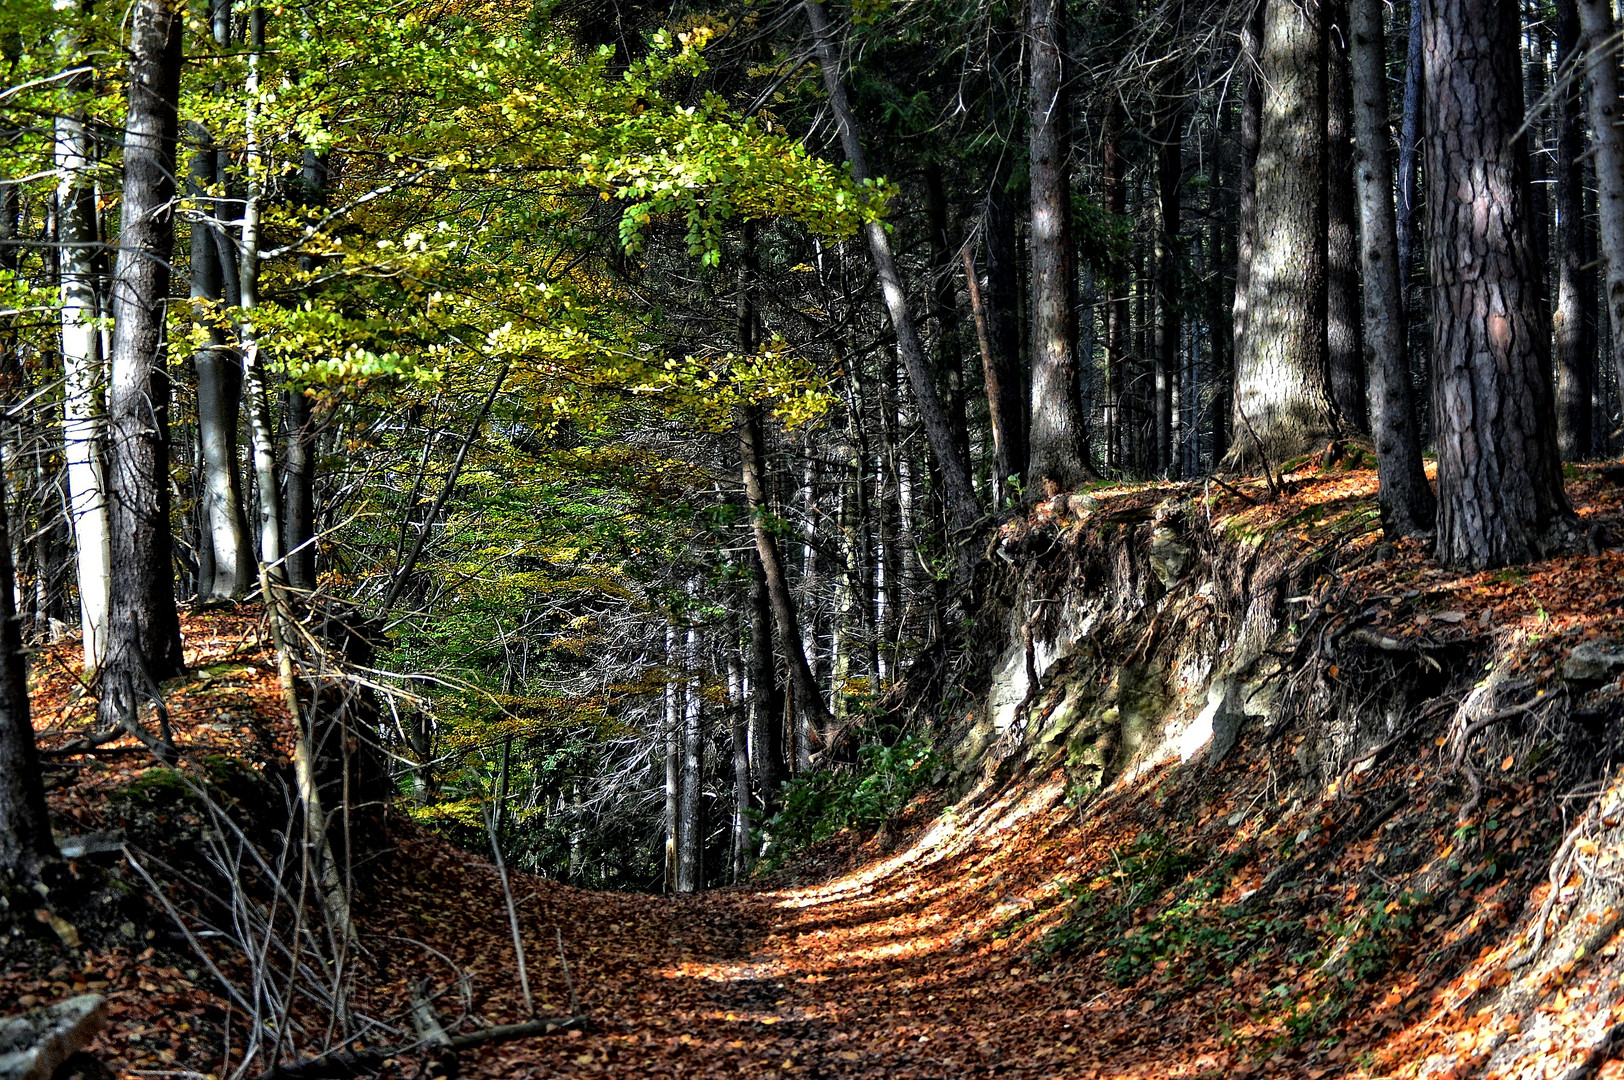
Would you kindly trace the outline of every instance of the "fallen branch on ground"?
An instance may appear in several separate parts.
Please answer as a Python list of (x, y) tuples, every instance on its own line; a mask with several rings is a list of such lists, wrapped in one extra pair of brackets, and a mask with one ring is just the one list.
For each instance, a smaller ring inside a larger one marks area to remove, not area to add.
[[(421, 1042), (408, 1045), (375, 1049), (337, 1052), (298, 1062), (277, 1066), (260, 1074), (257, 1080), (331, 1080), (366, 1076), (376, 1073), (387, 1059), (411, 1053), (422, 1048)], [(448, 1038), (449, 1048), (455, 1053), (481, 1046), (532, 1037), (562, 1034), (572, 1030), (586, 1030), (589, 1018), (582, 1016), (539, 1019), (522, 1023), (496, 1026)]]

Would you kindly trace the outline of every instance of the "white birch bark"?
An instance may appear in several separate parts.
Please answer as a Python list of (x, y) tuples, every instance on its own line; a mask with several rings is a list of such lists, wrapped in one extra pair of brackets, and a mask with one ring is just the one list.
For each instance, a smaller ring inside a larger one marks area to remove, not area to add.
[[(69, 511), (75, 540), (85, 670), (88, 675), (99, 669), (105, 656), (110, 598), (110, 550), (102, 453), (104, 413), (104, 355), (97, 317), (100, 306), (95, 283), (96, 230), (92, 151), (82, 115), (66, 114), (55, 120), (54, 153), (59, 207), (61, 338), (65, 385), (63, 434), (69, 493)], [(89, 80), (89, 71), (64, 83), (72, 94), (83, 90)], [(68, 37), (62, 49), (70, 64), (76, 63), (77, 42)]]

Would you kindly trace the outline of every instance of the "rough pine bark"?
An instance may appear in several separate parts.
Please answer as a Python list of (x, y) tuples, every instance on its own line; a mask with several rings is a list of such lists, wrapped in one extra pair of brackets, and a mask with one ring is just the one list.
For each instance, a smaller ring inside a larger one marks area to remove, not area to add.
[(1076, 277), (1071, 225), (1070, 128), (1070, 96), (1066, 84), (1064, 6), (1061, 0), (1027, 0), (1027, 46), (1029, 59), (1028, 124), (1030, 197), (1029, 263), (1030, 267), (1031, 377), (1028, 489), (1036, 495), (1072, 490), (1093, 477), (1077, 390), (1076, 321)]
[(1346, 43), (1348, 35), (1347, 4), (1339, 0), (1327, 4), (1326, 83), (1327, 343), (1327, 356), (1332, 394), (1342, 421), (1363, 434), (1370, 431), (1366, 386), (1367, 376), (1362, 339), (1359, 266), (1360, 256), (1356, 228), (1357, 210), (1354, 187), (1352, 92)]
[(41, 866), (58, 855), (50, 828), (31, 714), (25, 656), (22, 647), (19, 622), (10, 585), (14, 577), (6, 515), (5, 466), (0, 463), (0, 889), (7, 884), (29, 884), (37, 880)]
[(1384, 531), (1390, 537), (1431, 533), (1437, 505), (1424, 472), (1409, 371), (1403, 292), (1399, 269), (1387, 104), (1382, 0), (1349, 0), (1349, 53), (1352, 88), (1352, 112), (1357, 144), (1355, 177), (1360, 211), (1361, 259), (1364, 277), (1363, 345), (1369, 371), (1369, 414), (1376, 448), (1379, 484), (1378, 497)]
[(1528, 161), (1518, 137), (1523, 121), (1520, 18), (1516, 0), (1427, 0), (1423, 23), (1426, 203), (1433, 302), (1439, 513), (1436, 557), (1446, 566), (1479, 569), (1529, 561), (1564, 547), (1575, 534), (1575, 520), (1564, 493), (1540, 294), (1542, 276), (1531, 227)]
[(1619, 58), (1611, 0), (1577, 0), (1577, 9), (1586, 52), (1585, 72), (1588, 85), (1588, 109), (1596, 172), (1599, 246), (1605, 271), (1605, 294), (1612, 333), (1608, 345), (1619, 392), (1624, 402), (1624, 134), (1620, 133)]
[[(1593, 395), (1596, 354), (1595, 315), (1596, 290), (1595, 275), (1586, 255), (1593, 243), (1584, 211), (1585, 196), (1584, 171), (1585, 134), (1580, 80), (1575, 76), (1559, 93), (1555, 109), (1556, 137), (1554, 209), (1556, 220), (1556, 295), (1552, 313), (1559, 446), (1564, 460), (1583, 460), (1593, 452)], [(1558, 72), (1566, 72), (1579, 50), (1581, 33), (1575, 0), (1557, 0), (1555, 24), (1556, 63)]]
[(125, 134), (122, 227), (113, 281), (113, 332), (108, 403), (108, 512), (111, 542), (111, 612), (100, 708), (104, 722), (134, 723), (140, 701), (157, 699), (157, 683), (184, 670), (171, 560), (167, 347), (164, 326), (173, 250), (178, 128), (177, 112), (183, 19), (168, 0), (136, 0), (130, 34), (130, 91)]
[(1225, 463), (1234, 468), (1257, 462), (1259, 450), (1274, 464), (1318, 449), (1342, 433), (1326, 373), (1326, 240), (1324, 224), (1325, 158), (1324, 37), (1317, 6), (1298, 0), (1266, 0), (1260, 59), (1263, 94), (1256, 178), (1254, 241), (1247, 292), (1243, 348), (1237, 353), (1234, 403), (1236, 435)]

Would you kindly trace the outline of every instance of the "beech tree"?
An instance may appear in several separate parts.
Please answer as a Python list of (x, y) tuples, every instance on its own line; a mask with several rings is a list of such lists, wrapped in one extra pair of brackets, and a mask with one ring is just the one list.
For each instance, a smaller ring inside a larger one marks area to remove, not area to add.
[(1326, 376), (1326, 300), (1324, 31), (1318, 7), (1295, 0), (1265, 0), (1259, 56), (1262, 93), (1253, 224), (1245, 306), (1245, 331), (1236, 355), (1232, 462), (1256, 461), (1259, 452), (1273, 463), (1318, 449), (1342, 432)]
[(132, 18), (129, 100), (125, 130), (122, 224), (113, 280), (112, 314), (114, 323), (108, 397), (108, 514), (111, 537), (111, 611), (108, 649), (101, 680), (103, 720), (133, 726), (140, 702), (158, 702), (157, 683), (184, 669), (175, 599), (170, 516), (167, 343), (164, 323), (174, 242), (179, 86), (183, 18), (166, 0), (137, 0)]
[(1074, 489), (1091, 476), (1077, 386), (1074, 247), (1071, 239), (1070, 96), (1066, 88), (1064, 7), (1060, 0), (1027, 0), (1027, 36), (1029, 49), (1028, 122), (1030, 189), (1029, 257), (1031, 262), (1031, 391), (1028, 480), (1035, 490), (1065, 491)]

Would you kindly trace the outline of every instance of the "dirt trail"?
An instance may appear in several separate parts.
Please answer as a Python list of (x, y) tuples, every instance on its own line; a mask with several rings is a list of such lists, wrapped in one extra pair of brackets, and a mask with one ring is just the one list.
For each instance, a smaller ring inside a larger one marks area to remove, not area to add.
[[(819, 884), (765, 891), (731, 889), (678, 899), (591, 893), (525, 879), (518, 887), (530, 958), (539, 1004), (562, 1012), (568, 997), (552, 941), (560, 926), (584, 1010), (594, 1018), (595, 1032), (492, 1049), (464, 1063), (469, 1075), (654, 1077), (704, 1074), (815, 1077), (1018, 1075), (1075, 1075), (1090, 1014), (1110, 1008), (1107, 994), (1085, 1004), (1070, 980), (1032, 969), (1024, 934), (993, 938), (996, 930), (1032, 907), (1053, 867), (1031, 857), (1058, 819), (1051, 788), (1019, 807), (997, 802), (976, 817), (993, 828), (972, 842), (973, 829), (936, 824), (891, 855)], [(511, 952), (496, 876), (487, 867), (433, 840), (418, 837), (402, 848), (396, 862), (415, 877), (395, 884), (381, 932), (423, 940), (445, 953), (469, 958), (475, 983), (474, 1008), (497, 1020), (519, 1015)], [(386, 985), (427, 969), (408, 949), (378, 974)], [(1164, 1028), (1155, 1035), (1173, 1039), (1194, 1059), (1188, 1034)], [(447, 905), (446, 891), (470, 898), (468, 904)], [(450, 906), (450, 918), (413, 916)], [(1170, 1075), (1164, 1054), (1157, 1075)]]

